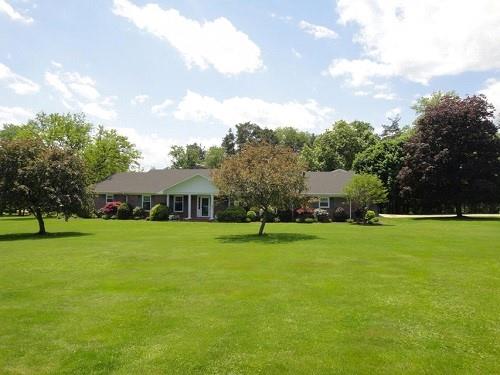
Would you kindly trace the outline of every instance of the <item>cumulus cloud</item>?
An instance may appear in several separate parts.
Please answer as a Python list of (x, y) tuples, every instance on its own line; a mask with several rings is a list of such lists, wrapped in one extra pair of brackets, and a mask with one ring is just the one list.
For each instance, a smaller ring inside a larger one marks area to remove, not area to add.
[(142, 95), (138, 95), (131, 99), (131, 104), (133, 105), (144, 104), (149, 98), (149, 96), (145, 94), (140, 94)]
[(233, 97), (220, 101), (212, 97), (200, 95), (189, 90), (177, 107), (174, 115), (176, 119), (200, 122), (205, 122), (209, 121), (227, 126), (232, 126), (238, 123), (250, 121), (266, 127), (273, 128), (281, 126), (292, 126), (305, 129), (324, 127), (332, 121), (333, 108), (320, 106), (316, 101), (311, 99), (304, 102), (292, 101), (284, 103), (268, 102), (257, 98), (239, 97)]
[(0, 13), (4, 13), (14, 21), (18, 21), (23, 23), (30, 24), (34, 22), (33, 18), (23, 15), (16, 10), (5, 0), (0, 0)]
[(397, 107), (389, 110), (385, 113), (385, 117), (388, 118), (394, 118), (399, 115), (401, 114), (401, 108)]
[(353, 23), (360, 28), (353, 40), (362, 46), (366, 58), (362, 59), (334, 61), (328, 71), (334, 76), (345, 75), (351, 83), (360, 84), (375, 78), (400, 76), (412, 81), (427, 84), (433, 77), (458, 74), (468, 71), (484, 71), (500, 68), (500, 44), (497, 39), (500, 34), (500, 2), (495, 0), (458, 1), (454, 0), (389, 1), (382, 0), (339, 0), (337, 6), (340, 24)]
[(162, 103), (155, 105), (154, 104), (151, 108), (151, 112), (155, 115), (162, 117), (166, 116), (168, 114), (167, 109), (169, 107), (173, 105), (174, 101), (170, 99), (165, 99)]
[(147, 134), (143, 134), (139, 132), (134, 128), (117, 128), (117, 132), (127, 137), (135, 145), (142, 155), (141, 166), (146, 170), (153, 168), (163, 168), (170, 165), (171, 160), (168, 154), (172, 145), (183, 145), (190, 144), (195, 142), (208, 148), (208, 147), (220, 144), (220, 138), (209, 138), (189, 137), (184, 139), (165, 137), (155, 133)]
[(31, 110), (20, 107), (12, 107), (0, 106), (0, 130), (4, 124), (20, 124), (25, 122), (34, 116), (34, 114)]
[(150, 3), (142, 7), (138, 6), (127, 0), (114, 0), (113, 12), (117, 15), (126, 18), (139, 28), (167, 42), (180, 53), (188, 67), (196, 66), (203, 70), (211, 66), (220, 73), (227, 75), (233, 75), (245, 72), (251, 73), (263, 68), (260, 48), (244, 33), (236, 29), (234, 25), (226, 18), (220, 17), (212, 21), (199, 22), (182, 16), (176, 9), (163, 9), (158, 4)]
[(308, 22), (304, 20), (301, 20), (298, 25), (300, 29), (307, 33), (311, 35), (316, 39), (323, 39), (325, 38), (330, 39), (334, 39), (338, 37), (338, 34), (334, 31), (324, 26), (316, 25)]
[(62, 64), (51, 64), (57, 69), (45, 72), (45, 80), (46, 84), (52, 87), (60, 96), (62, 104), (69, 110), (80, 110), (93, 117), (103, 120), (111, 121), (117, 118), (117, 114), (114, 108), (116, 96), (109, 96), (103, 97), (97, 88), (95, 80), (88, 76), (82, 75), (77, 72), (69, 72), (61, 70)]
[(13, 72), (10, 68), (0, 62), (0, 81), (5, 83), (8, 88), (9, 88), (17, 94), (22, 95), (32, 94), (39, 91), (39, 85), (32, 81), (20, 75)]
[(500, 117), (500, 80), (492, 78), (485, 81), (485, 87), (478, 92), (480, 94), (484, 94), (487, 98), (489, 102), (495, 106), (496, 114), (499, 119)]

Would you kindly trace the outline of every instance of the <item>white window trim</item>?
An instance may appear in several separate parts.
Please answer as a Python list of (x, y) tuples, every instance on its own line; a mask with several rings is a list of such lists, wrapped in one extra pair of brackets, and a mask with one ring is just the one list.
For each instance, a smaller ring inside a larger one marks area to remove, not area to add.
[(149, 203), (150, 207), (149, 210), (151, 210), (152, 196), (148, 194), (144, 194), (146, 195), (141, 195), (141, 208), (145, 209), (144, 208), (144, 197), (149, 197)]
[[(330, 208), (330, 197), (321, 197), (319, 198), (318, 207), (322, 209), (326, 209)], [(321, 200), (323, 199), (327, 199), (327, 203), (326, 205), (322, 205), (322, 204)]]
[[(114, 194), (106, 193), (106, 203), (109, 203), (114, 201)], [(109, 197), (111, 197), (111, 200), (109, 200)]]
[[(184, 196), (182, 195), (174, 195), (173, 206), (173, 211), (179, 213), (184, 212)], [(176, 200), (179, 196), (181, 198), (182, 206), (182, 210), (176, 210)]]

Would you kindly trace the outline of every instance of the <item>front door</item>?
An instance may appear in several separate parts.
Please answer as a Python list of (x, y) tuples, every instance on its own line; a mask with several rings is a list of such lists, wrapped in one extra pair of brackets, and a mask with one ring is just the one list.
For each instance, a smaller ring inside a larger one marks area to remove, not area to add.
[(210, 197), (208, 196), (198, 196), (197, 199), (197, 216), (200, 217), (209, 217), (210, 207)]

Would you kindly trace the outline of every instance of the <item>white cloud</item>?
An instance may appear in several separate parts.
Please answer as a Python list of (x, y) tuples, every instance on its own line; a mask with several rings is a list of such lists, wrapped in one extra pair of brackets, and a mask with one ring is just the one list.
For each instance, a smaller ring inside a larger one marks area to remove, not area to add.
[(302, 57), (302, 54), (299, 52), (294, 48), (292, 48), (291, 51), (294, 56), (299, 59), (303, 58)]
[(495, 106), (496, 114), (500, 119), (500, 80), (492, 78), (486, 81), (483, 89), (478, 92), (480, 94), (484, 94), (487, 98), (489, 102)]
[(244, 97), (234, 97), (220, 101), (211, 97), (189, 91), (178, 105), (174, 115), (176, 119), (200, 122), (205, 122), (209, 121), (227, 126), (232, 126), (238, 123), (250, 121), (266, 127), (273, 128), (281, 126), (292, 126), (305, 129), (323, 127), (331, 123), (331, 116), (334, 112), (333, 108), (320, 106), (316, 101), (311, 99), (303, 103), (295, 101), (280, 103), (267, 102), (260, 99)]
[(60, 94), (62, 103), (67, 109), (72, 110), (78, 109), (93, 117), (103, 120), (111, 121), (117, 118), (117, 114), (114, 108), (114, 103), (117, 97), (111, 96), (103, 97), (96, 87), (97, 83), (91, 77), (82, 75), (77, 72), (66, 72), (61, 70), (62, 65), (58, 63), (52, 65), (58, 69), (45, 72), (45, 82)]
[(393, 75), (393, 73), (390, 66), (377, 63), (367, 59), (352, 60), (342, 59), (334, 59), (328, 67), (328, 72), (332, 77), (347, 76), (346, 81), (351, 87), (359, 87), (373, 84), (372, 77), (389, 77)]
[(401, 114), (401, 108), (397, 107), (389, 110), (385, 113), (385, 117), (388, 118), (394, 118), (399, 115)]
[(150, 3), (142, 7), (138, 6), (127, 0), (114, 0), (113, 12), (117, 15), (127, 18), (140, 29), (148, 32), (172, 45), (183, 57), (188, 67), (196, 66), (203, 70), (211, 66), (220, 73), (228, 75), (233, 75), (245, 72), (254, 72), (264, 67), (261, 57), (261, 52), (258, 46), (244, 33), (236, 29), (228, 19), (220, 17), (212, 21), (205, 21), (201, 23), (195, 20), (184, 17), (175, 9), (162, 9), (158, 4)]
[(190, 137), (185, 139), (175, 138), (166, 138), (154, 133), (150, 134), (142, 134), (133, 128), (117, 128), (118, 133), (128, 137), (129, 140), (136, 145), (137, 149), (142, 152), (142, 157), (141, 166), (146, 170), (153, 168), (163, 168), (170, 164), (170, 158), (168, 154), (172, 145), (183, 145), (190, 144), (195, 142), (202, 145), (207, 148), (214, 145), (220, 145), (220, 138), (208, 138)]
[(34, 22), (33, 18), (26, 16), (23, 15), (17, 11), (5, 0), (0, 0), (0, 13), (4, 13), (12, 19), (12, 20), (17, 21), (18, 21), (29, 24)]
[(8, 67), (0, 62), (0, 81), (4, 81), (8, 87), (12, 90), (17, 94), (22, 95), (31, 94), (35, 93), (39, 91), (39, 85), (32, 81), (20, 75), (15, 73)]
[(20, 107), (12, 107), (0, 106), (0, 130), (4, 124), (18, 124), (23, 123), (30, 119), (30, 118), (34, 117), (34, 113), (27, 109)]
[(167, 113), (166, 109), (174, 104), (174, 101), (170, 99), (165, 99), (162, 103), (155, 105), (154, 104), (151, 108), (151, 112), (156, 115), (160, 117), (163, 117), (167, 115)]
[(304, 20), (301, 20), (298, 25), (300, 29), (309, 34), (314, 36), (315, 39), (324, 39), (322, 38), (334, 39), (338, 37), (338, 34), (334, 31), (324, 26), (316, 25), (308, 22)]
[(134, 105), (142, 104), (146, 102), (149, 98), (149, 96), (145, 94), (135, 96), (132, 100), (131, 98), (131, 104)]
[[(337, 7), (340, 24), (356, 23), (359, 27), (359, 31), (353, 40), (362, 46), (366, 59), (349, 61), (355, 66), (348, 68), (348, 61), (335, 70), (339, 76), (342, 69), (352, 82), (368, 81), (373, 77), (384, 77), (399, 76), (424, 84), (434, 77), (446, 75), (454, 75), (469, 71), (484, 71), (500, 68), (500, 44), (497, 39), (500, 34), (500, 2), (496, 0), (485, 0), (467, 1), (445, 0), (438, 1), (432, 0), (411, 1), (397, 0), (339, 0)], [(368, 72), (363, 72), (363, 68), (367, 68)]]

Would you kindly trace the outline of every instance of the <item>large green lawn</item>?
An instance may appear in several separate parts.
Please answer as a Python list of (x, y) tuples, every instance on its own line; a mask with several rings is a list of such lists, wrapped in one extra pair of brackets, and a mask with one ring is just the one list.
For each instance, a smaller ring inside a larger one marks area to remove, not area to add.
[(256, 238), (257, 224), (184, 223), (87, 220), (47, 220), (47, 231), (54, 233), (42, 239), (28, 234), (37, 230), (36, 221), (26, 218), (0, 218), (0, 373), (19, 373), (220, 374), (301, 374), (438, 374), (500, 374), (500, 221), (491, 219), (469, 221), (386, 219), (383, 226), (365, 227), (347, 224), (269, 224), (266, 229), (269, 235), (262, 239)]

